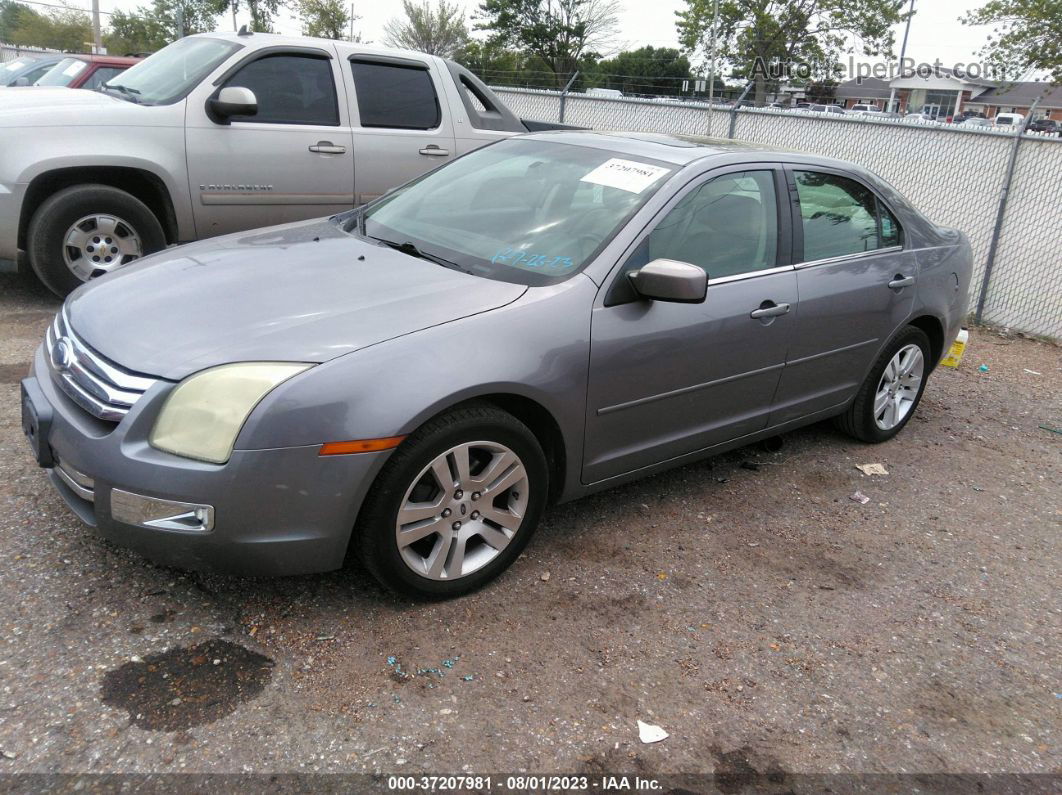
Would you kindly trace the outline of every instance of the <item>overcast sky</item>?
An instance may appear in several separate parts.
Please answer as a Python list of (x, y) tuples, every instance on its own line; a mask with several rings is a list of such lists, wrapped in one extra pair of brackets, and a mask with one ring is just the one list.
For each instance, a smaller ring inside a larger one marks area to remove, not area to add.
[[(911, 26), (907, 55), (917, 60), (931, 63), (938, 57), (946, 66), (977, 59), (977, 52), (984, 43), (988, 29), (964, 26), (957, 20), (965, 11), (977, 5), (959, 0), (915, 0), (916, 13)], [(673, 12), (685, 6), (683, 0), (625, 0), (617, 44), (621, 48), (628, 49), (648, 45), (659, 47), (677, 47)], [(362, 17), (355, 23), (364, 40), (382, 44), (384, 24), (391, 18), (401, 14), (402, 0), (355, 0), (355, 13)], [(100, 0), (101, 10), (126, 9), (148, 4), (148, 0)], [(288, 13), (276, 21), (278, 32), (298, 35), (301, 31), (299, 21)], [(898, 56), (903, 33), (903, 25), (896, 28), (896, 52)], [(220, 19), (219, 29), (231, 28), (231, 17)], [(465, 7), (470, 16), (479, 3), (470, 1)], [(70, 0), (72, 5), (89, 6), (91, 0)], [(247, 15), (242, 13), (238, 15), (239, 25), (249, 21)]]

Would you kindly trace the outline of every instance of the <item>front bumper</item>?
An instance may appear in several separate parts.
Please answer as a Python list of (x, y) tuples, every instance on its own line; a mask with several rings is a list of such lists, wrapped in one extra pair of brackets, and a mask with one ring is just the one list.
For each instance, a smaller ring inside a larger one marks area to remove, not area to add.
[[(183, 459), (151, 448), (146, 440), (159, 406), (173, 385), (162, 381), (147, 392), (117, 426), (93, 419), (53, 384), (42, 348), (37, 351), (31, 379), (52, 411), (45, 438), (54, 457), (48, 470), (52, 483), (76, 515), (110, 541), (135, 550), (157, 563), (188, 569), (221, 571), (256, 576), (300, 574), (332, 570), (342, 566), (358, 508), (388, 452), (320, 457), (318, 445), (260, 450), (235, 450), (226, 465), (215, 465)], [(159, 500), (210, 509), (208, 524), (205, 513), (189, 511), (188, 530), (157, 522), (165, 512)]]
[(0, 260), (6, 260), (17, 261), (18, 245), (18, 230), (22, 201), (26, 188), (25, 184), (8, 184), (0, 183)]

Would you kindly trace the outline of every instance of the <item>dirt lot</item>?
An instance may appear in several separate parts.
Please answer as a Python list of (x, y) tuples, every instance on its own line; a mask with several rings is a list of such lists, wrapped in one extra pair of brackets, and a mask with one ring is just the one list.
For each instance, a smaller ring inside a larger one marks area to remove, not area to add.
[[(0, 601), (0, 772), (569, 772), (710, 773), (776, 784), (798, 773), (975, 772), (1060, 773), (1060, 525), (1062, 518), (1062, 436), (1037, 426), (1062, 427), (1062, 351), (1053, 345), (981, 331), (973, 334), (962, 369), (934, 373), (916, 420), (893, 442), (870, 448), (820, 426), (789, 435), (778, 453), (752, 448), (554, 509), (524, 557), (497, 583), (470, 597), (431, 606), (401, 601), (382, 591), (361, 571), (263, 581), (191, 574), (158, 567), (98, 539), (72, 516), (32, 461), (19, 429), (18, 383), (58, 303), (26, 279), (0, 273)], [(637, 719), (662, 726), (671, 737), (650, 746), (638, 742)], [(888, 476), (864, 476), (855, 464), (885, 463)], [(871, 498), (865, 506), (849, 498), (857, 489)]]

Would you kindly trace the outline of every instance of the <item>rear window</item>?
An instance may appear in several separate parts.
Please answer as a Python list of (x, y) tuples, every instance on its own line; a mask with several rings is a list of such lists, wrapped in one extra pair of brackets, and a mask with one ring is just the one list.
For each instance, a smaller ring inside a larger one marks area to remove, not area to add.
[(368, 61), (354, 60), (351, 65), (357, 98), (361, 127), (369, 127), (428, 130), (438, 127), (440, 122), (440, 106), (430, 74), (426, 68)]

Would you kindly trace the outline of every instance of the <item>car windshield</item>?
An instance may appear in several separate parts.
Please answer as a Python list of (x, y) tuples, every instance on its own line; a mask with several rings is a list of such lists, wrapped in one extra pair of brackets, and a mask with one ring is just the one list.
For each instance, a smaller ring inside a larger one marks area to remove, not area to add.
[(104, 89), (112, 89), (141, 104), (156, 105), (170, 104), (183, 98), (207, 75), (241, 46), (236, 43), (210, 37), (190, 37), (178, 40), (117, 76), (104, 84)]
[(359, 225), (366, 236), (449, 266), (493, 279), (530, 285), (549, 284), (569, 277), (582, 269), (675, 170), (670, 164), (601, 149), (543, 140), (515, 138), (480, 149), (374, 203), (348, 226)]
[(5, 63), (0, 66), (0, 77), (11, 74), (16, 71), (20, 70), (28, 64), (33, 62), (36, 59), (21, 57)]
[(73, 58), (65, 58), (57, 63), (54, 67), (37, 80), (35, 86), (67, 86), (89, 65), (84, 61)]

